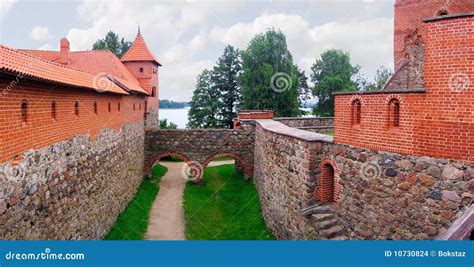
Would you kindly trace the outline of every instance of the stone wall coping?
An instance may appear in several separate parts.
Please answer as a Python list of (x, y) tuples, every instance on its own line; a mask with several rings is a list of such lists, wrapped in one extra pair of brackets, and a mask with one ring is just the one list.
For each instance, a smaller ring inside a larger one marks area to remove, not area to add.
[(450, 19), (463, 17), (467, 17), (474, 16), (474, 12), (471, 12), (467, 13), (460, 13), (448, 15), (438, 16), (430, 18), (424, 19), (423, 22), (430, 22), (439, 20)]
[(410, 88), (406, 89), (399, 89), (381, 90), (361, 91), (341, 92), (333, 92), (332, 95), (355, 95), (360, 94), (358, 95), (377, 94), (384, 94), (403, 93), (424, 93), (426, 92), (425, 88)]
[(284, 120), (307, 120), (324, 119), (334, 119), (334, 117), (278, 117), (273, 119), (277, 121)]
[(204, 132), (206, 131), (208, 132), (213, 131), (217, 132), (224, 131), (232, 131), (236, 129), (218, 128), (205, 128), (187, 129), (163, 129), (151, 128), (147, 128), (146, 131), (149, 132), (157, 132), (164, 131), (173, 132), (171, 131), (182, 132), (200, 131)]
[(266, 130), (274, 133), (283, 135), (296, 138), (304, 141), (313, 142), (322, 142), (333, 143), (334, 141), (334, 137), (326, 135), (307, 131), (296, 128), (289, 127), (284, 124), (274, 120), (268, 119), (263, 119), (261, 120), (256, 120), (256, 122)]

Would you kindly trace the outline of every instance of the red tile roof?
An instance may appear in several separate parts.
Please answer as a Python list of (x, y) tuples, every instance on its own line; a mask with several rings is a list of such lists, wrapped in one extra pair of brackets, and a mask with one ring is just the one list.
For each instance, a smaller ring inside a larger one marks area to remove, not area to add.
[(59, 84), (94, 90), (101, 92), (106, 92), (122, 94), (128, 94), (126, 90), (123, 89), (115, 83), (104, 74), (95, 74), (83, 71), (67, 66), (42, 59), (23, 52), (0, 45), (0, 71), (10, 73), (23, 75), (30, 78)]
[(161, 64), (154, 56), (148, 48), (143, 37), (142, 37), (141, 33), (138, 33), (134, 41), (129, 49), (123, 56), (121, 59), (122, 62), (133, 61), (152, 61), (156, 63), (161, 66)]
[[(139, 82), (136, 78), (123, 64), (110, 50), (94, 50), (92, 51), (71, 51), (69, 54), (69, 61), (67, 65), (69, 67), (75, 68), (85, 72), (91, 73), (97, 75), (101, 74), (108, 75), (118, 80), (126, 80), (121, 84), (126, 84), (126, 91), (133, 91), (141, 93), (148, 94), (146, 90), (141, 87)], [(59, 61), (59, 51), (29, 50), (18, 50), (43, 59), (48, 61), (57, 62)]]

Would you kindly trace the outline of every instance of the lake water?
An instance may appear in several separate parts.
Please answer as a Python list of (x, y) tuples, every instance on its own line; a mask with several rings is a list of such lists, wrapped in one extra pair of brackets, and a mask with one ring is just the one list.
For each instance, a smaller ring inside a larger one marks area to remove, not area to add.
[(185, 108), (179, 109), (160, 109), (159, 111), (159, 115), (160, 119), (167, 119), (169, 123), (170, 122), (177, 124), (178, 128), (182, 129), (186, 128), (186, 124), (188, 123), (188, 115), (189, 107)]

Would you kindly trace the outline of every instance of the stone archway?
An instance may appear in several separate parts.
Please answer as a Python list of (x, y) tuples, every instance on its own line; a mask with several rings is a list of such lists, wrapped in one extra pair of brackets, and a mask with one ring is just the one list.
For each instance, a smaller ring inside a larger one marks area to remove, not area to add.
[(242, 172), (244, 174), (245, 178), (249, 178), (253, 176), (253, 166), (247, 162), (244, 158), (234, 153), (217, 153), (207, 158), (203, 165), (205, 169), (206, 168), (210, 162), (217, 158), (228, 157), (233, 158), (235, 161), (235, 167), (238, 172)]
[(174, 151), (168, 151), (155, 156), (149, 159), (145, 160), (145, 164), (144, 169), (145, 174), (150, 174), (151, 170), (156, 163), (157, 162), (161, 159), (165, 157), (173, 156), (178, 158), (182, 160), (184, 162), (188, 164), (190, 162), (189, 158), (182, 154)]

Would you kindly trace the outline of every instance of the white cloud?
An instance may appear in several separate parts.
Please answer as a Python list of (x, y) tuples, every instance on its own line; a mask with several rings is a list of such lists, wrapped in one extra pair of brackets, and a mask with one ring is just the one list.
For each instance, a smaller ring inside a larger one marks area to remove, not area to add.
[(310, 16), (312, 12), (305, 12), (312, 8), (324, 9), (324, 13), (332, 14), (341, 7), (327, 4), (295, 5), (301, 12), (290, 11), (277, 4), (248, 16), (244, 12), (252, 7), (243, 3), (192, 3), (178, 2), (168, 3), (148, 1), (83, 1), (77, 8), (78, 15), (83, 25), (70, 29), (66, 35), (70, 42), (72, 50), (90, 50), (93, 43), (111, 30), (128, 40), (133, 40), (137, 30), (137, 22), (139, 22), (142, 33), (150, 48), (163, 65), (160, 71), (160, 97), (176, 100), (189, 100), (195, 85), (196, 76), (205, 68), (210, 68), (221, 53), (224, 45), (231, 44), (241, 49), (245, 49), (252, 37), (270, 28), (280, 28), (286, 35), (289, 49), (293, 55), (295, 63), (309, 74), (310, 67), (324, 50), (330, 48), (337, 48), (350, 51), (352, 63), (361, 65), (364, 73), (371, 78), (380, 64), (392, 67), (392, 50), (393, 22), (391, 18), (376, 18), (375, 12), (379, 9), (374, 3), (358, 6), (360, 16), (340, 19), (335, 22), (324, 23)]
[(30, 38), (31, 38), (36, 41), (42, 41), (50, 39), (52, 36), (50, 32), (49, 31), (48, 27), (42, 26), (35, 26), (30, 33)]
[(0, 18), (5, 18), (8, 14), (13, 6), (17, 1), (18, 0), (1, 0), (0, 3), (0, 12), (1, 16)]
[(365, 72), (371, 74), (381, 65), (392, 66), (393, 28), (393, 20), (386, 18), (375, 18), (362, 21), (340, 22), (332, 22), (321, 25), (311, 26), (309, 22), (299, 15), (291, 15), (279, 13), (273, 14), (264, 13), (252, 22), (248, 23), (239, 23), (229, 27), (215, 27), (211, 32), (211, 36), (213, 40), (231, 44), (241, 49), (245, 49), (251, 39), (257, 34), (265, 32), (269, 28), (280, 29), (286, 36), (289, 49), (293, 56), (296, 63), (303, 69), (309, 72), (311, 66), (324, 50), (333, 48), (342, 49), (351, 53), (351, 59), (353, 64), (360, 64)]

